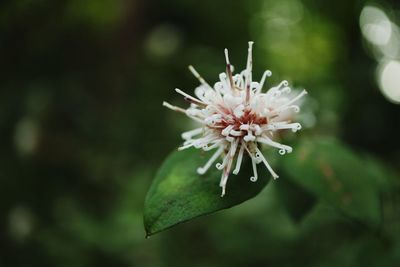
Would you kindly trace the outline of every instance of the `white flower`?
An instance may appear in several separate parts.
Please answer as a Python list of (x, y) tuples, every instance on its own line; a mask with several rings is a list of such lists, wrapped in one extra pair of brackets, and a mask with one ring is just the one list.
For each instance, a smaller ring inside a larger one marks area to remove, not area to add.
[[(287, 81), (283, 81), (277, 86), (271, 88), (263, 94), (262, 88), (267, 77), (271, 76), (271, 71), (265, 71), (260, 82), (252, 82), (252, 48), (253, 42), (249, 42), (247, 64), (246, 69), (238, 74), (233, 74), (233, 66), (229, 63), (228, 50), (225, 48), (226, 72), (220, 73), (218, 82), (212, 87), (205, 81), (193, 67), (189, 66), (191, 72), (200, 81), (201, 85), (195, 89), (195, 97), (187, 94), (179, 89), (174, 89), (190, 103), (190, 108), (183, 109), (164, 102), (163, 105), (171, 109), (185, 114), (190, 118), (200, 123), (201, 127), (183, 133), (182, 137), (185, 141), (179, 150), (193, 147), (207, 151), (217, 149), (205, 165), (197, 169), (198, 174), (204, 174), (221, 155), (223, 161), (216, 164), (216, 168), (222, 171), (220, 183), (222, 190), (222, 196), (224, 196), (228, 178), (232, 168), (235, 175), (239, 173), (243, 157), (245, 153), (250, 156), (254, 173), (250, 180), (254, 182), (258, 179), (256, 164), (263, 163), (274, 178), (279, 178), (273, 170), (260, 150), (260, 144), (265, 144), (277, 148), (281, 155), (292, 152), (292, 147), (275, 142), (272, 138), (275, 131), (286, 129), (290, 129), (294, 132), (301, 129), (301, 124), (289, 122), (287, 114), (289, 110), (297, 112), (301, 109), (294, 103), (308, 93), (304, 90), (294, 98), (289, 98), (290, 89)], [(233, 166), (236, 158), (234, 169)]]

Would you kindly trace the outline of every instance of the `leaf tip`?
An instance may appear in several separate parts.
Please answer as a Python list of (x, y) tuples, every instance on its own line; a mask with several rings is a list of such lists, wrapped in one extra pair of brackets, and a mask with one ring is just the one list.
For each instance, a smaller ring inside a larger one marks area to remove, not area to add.
[(145, 224), (145, 239), (147, 239), (154, 234), (153, 230), (152, 232)]

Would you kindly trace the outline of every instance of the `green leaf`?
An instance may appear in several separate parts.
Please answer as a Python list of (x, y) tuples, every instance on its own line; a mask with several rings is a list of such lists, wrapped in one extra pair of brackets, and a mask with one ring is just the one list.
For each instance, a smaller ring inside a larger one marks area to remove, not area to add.
[(219, 186), (221, 172), (214, 167), (211, 167), (206, 174), (202, 175), (196, 173), (197, 168), (204, 165), (214, 151), (207, 153), (193, 149), (189, 149), (182, 151), (176, 151), (171, 153), (162, 165), (153, 182), (146, 197), (144, 208), (144, 224), (147, 236), (160, 232), (179, 223), (184, 222), (199, 216), (208, 214), (237, 205), (257, 195), (265, 186), (268, 182), (270, 177), (268, 171), (260, 168), (258, 182), (252, 182), (248, 179), (252, 176), (251, 164), (244, 159), (240, 173), (237, 175), (230, 174), (226, 190), (226, 195), (221, 198), (221, 189)]
[[(274, 184), (275, 187), (280, 200), (291, 218), (295, 222), (300, 222), (303, 218), (313, 208), (317, 201), (314, 195), (308, 192), (302, 187), (295, 183), (290, 179), (286, 179), (286, 175), (284, 171), (280, 171), (280, 176), (284, 179), (278, 179)], [(281, 160), (284, 161), (284, 159)]]
[(305, 141), (298, 145), (292, 154), (288, 155), (282, 163), (288, 178), (319, 198), (338, 208), (344, 213), (369, 225), (377, 226), (381, 219), (381, 214), (379, 194), (380, 190), (377, 182), (380, 178), (378, 172), (372, 172), (365, 165), (365, 161), (359, 156), (351, 151), (338, 141), (331, 139), (323, 139), (322, 138)]

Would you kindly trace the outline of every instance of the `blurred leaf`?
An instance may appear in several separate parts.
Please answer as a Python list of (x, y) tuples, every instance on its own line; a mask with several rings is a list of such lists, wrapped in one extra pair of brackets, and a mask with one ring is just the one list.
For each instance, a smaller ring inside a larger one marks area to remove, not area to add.
[[(309, 193), (302, 187), (292, 181), (288, 179), (280, 179), (274, 184), (276, 188), (280, 200), (293, 221), (297, 222), (301, 221), (304, 216), (313, 208), (316, 203), (316, 199), (314, 195)], [(285, 173), (281, 173), (282, 178), (286, 176)]]
[(211, 213), (237, 205), (253, 197), (259, 193), (269, 181), (269, 175), (260, 175), (258, 181), (254, 183), (249, 181), (249, 177), (252, 175), (250, 166), (244, 161), (240, 172), (238, 176), (231, 174), (227, 186), (227, 191), (225, 196), (221, 198), (221, 189), (219, 186), (221, 172), (215, 168), (211, 167), (207, 173), (203, 175), (199, 175), (196, 171), (198, 167), (203, 165), (211, 155), (208, 153), (199, 152), (194, 149), (190, 149), (182, 151), (175, 151), (170, 154), (160, 169), (147, 195), (144, 207), (144, 223), (147, 235), (148, 236), (164, 230), (177, 224), (199, 216)]
[(338, 141), (324, 138), (305, 141), (297, 147), (294, 153), (288, 156), (284, 163), (285, 172), (287, 172), (289, 178), (319, 198), (338, 208), (346, 214), (370, 225), (376, 225), (380, 222), (381, 216), (379, 193), (380, 189), (377, 182), (379, 180), (378, 173), (370, 171), (365, 165), (364, 160), (355, 154)]
[(115, 24), (122, 18), (123, 14), (122, 12), (124, 5), (123, 1), (115, 1), (107, 0), (103, 1), (87, 0), (73, 0), (68, 2), (68, 4), (66, 7), (67, 14), (67, 18), (71, 20), (70, 22), (76, 23), (77, 22), (82, 22), (86, 24), (102, 30)]
[(367, 155), (363, 155), (363, 159), (365, 168), (367, 169), (370, 174), (374, 176), (374, 180), (376, 184), (376, 186), (380, 188), (382, 192), (387, 192), (395, 190), (400, 187), (400, 180), (398, 174), (389, 166), (379, 159), (374, 157), (369, 154), (365, 154)]

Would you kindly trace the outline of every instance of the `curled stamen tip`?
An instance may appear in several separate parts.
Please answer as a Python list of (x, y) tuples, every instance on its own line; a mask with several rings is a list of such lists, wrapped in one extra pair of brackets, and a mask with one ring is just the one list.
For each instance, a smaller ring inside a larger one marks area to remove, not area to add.
[(301, 128), (302, 128), (300, 124), (296, 124), (292, 129), (292, 132), (298, 132), (296, 131), (301, 130)]
[(275, 174), (274, 176), (273, 174), (273, 179), (275, 180), (279, 178), (279, 176)]
[(197, 173), (201, 175), (205, 173), (204, 169), (200, 167), (197, 169)]
[(268, 77), (272, 76), (272, 71), (268, 70), (267, 69), (266, 74)]
[(286, 80), (282, 81), (282, 83), (284, 86), (288, 86), (289, 84), (290, 83)]
[(225, 194), (225, 186), (224, 185), (220, 187), (222, 187), (221, 197), (223, 197)]
[(225, 47), (224, 51), (226, 62), (226, 64), (230, 64), (229, 60), (228, 49), (226, 48)]
[(255, 182), (257, 181), (257, 178), (253, 176), (251, 178), (250, 176), (250, 181)]
[(280, 149), (279, 152), (280, 155), (284, 155), (286, 152), (286, 150), (284, 149)]

